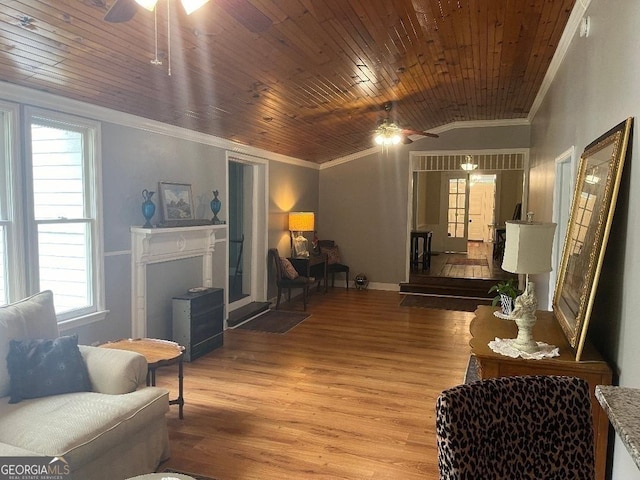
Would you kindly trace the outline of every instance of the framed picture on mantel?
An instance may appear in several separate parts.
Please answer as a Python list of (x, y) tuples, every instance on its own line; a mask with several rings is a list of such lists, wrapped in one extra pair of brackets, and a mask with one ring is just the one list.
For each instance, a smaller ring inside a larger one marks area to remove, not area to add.
[(187, 223), (194, 220), (194, 212), (193, 199), (191, 185), (187, 184), (167, 182), (159, 182), (160, 199), (164, 223), (179, 224), (181, 221)]

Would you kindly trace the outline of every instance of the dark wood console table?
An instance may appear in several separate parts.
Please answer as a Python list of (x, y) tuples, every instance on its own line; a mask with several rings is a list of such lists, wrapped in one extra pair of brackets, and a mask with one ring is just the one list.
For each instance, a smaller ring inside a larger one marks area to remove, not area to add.
[(595, 396), (595, 385), (610, 385), (612, 381), (612, 370), (600, 355), (590, 344), (586, 344), (580, 361), (576, 362), (574, 353), (552, 312), (540, 311), (536, 312), (537, 321), (533, 329), (534, 339), (559, 347), (560, 356), (538, 360), (527, 360), (520, 358), (512, 358), (493, 352), (487, 344), (496, 338), (515, 338), (517, 334), (517, 327), (513, 321), (499, 319), (492, 314), (497, 308), (486, 306), (479, 306), (475, 313), (476, 317), (472, 321), (470, 327), (472, 338), (470, 342), (471, 354), (476, 357), (478, 368), (478, 376), (482, 379), (505, 376), (522, 375), (562, 375), (579, 377), (587, 381), (591, 395), (595, 442), (596, 478), (601, 480), (605, 478), (609, 421)]
[[(324, 288), (325, 294), (328, 290), (328, 258), (327, 254), (319, 253), (321, 254), (311, 254), (307, 257), (290, 257), (289, 259), (296, 270), (300, 275), (308, 277), (317, 277), (317, 273), (321, 268), (322, 276), (324, 283)], [(318, 288), (319, 290), (320, 283), (318, 283)]]

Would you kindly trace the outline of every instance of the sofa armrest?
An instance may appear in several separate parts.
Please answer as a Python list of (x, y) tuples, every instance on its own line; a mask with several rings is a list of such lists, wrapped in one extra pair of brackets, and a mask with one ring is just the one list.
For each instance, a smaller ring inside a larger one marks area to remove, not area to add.
[(116, 394), (123, 394), (132, 392), (146, 385), (147, 367), (147, 362), (144, 356), (135, 352), (82, 345), (78, 345), (86, 364), (93, 389), (97, 393)]

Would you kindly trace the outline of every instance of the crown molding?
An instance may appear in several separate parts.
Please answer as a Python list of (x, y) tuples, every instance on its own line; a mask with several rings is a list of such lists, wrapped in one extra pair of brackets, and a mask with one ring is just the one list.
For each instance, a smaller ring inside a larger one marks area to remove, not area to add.
[[(531, 124), (527, 118), (520, 118), (516, 119), (487, 120), (473, 121), (460, 121), (454, 122), (429, 130), (431, 132), (439, 134), (445, 132), (458, 129), (469, 128), (487, 128), (500, 127), (527, 126)], [(320, 170), (334, 167), (360, 158), (381, 152), (382, 147), (378, 146), (343, 157), (326, 162), (320, 165)], [(413, 155), (416, 151), (410, 151), (409, 156)], [(383, 147), (386, 148), (395, 148), (393, 147)], [(403, 147), (400, 144), (398, 148)], [(514, 151), (512, 148), (510, 152)]]
[(565, 28), (541, 85), (531, 107), (527, 119), (531, 124), (546, 95), (562, 63), (576, 32), (579, 28), (582, 19), (592, 0), (579, 0), (576, 1)]
[(59, 96), (51, 93), (28, 88), (0, 80), (0, 100), (5, 100), (17, 103), (75, 115), (81, 117), (142, 130), (157, 134), (195, 142), (220, 148), (230, 152), (243, 154), (264, 159), (315, 169), (320, 167), (315, 163), (249, 146), (215, 136), (149, 119), (84, 102)]

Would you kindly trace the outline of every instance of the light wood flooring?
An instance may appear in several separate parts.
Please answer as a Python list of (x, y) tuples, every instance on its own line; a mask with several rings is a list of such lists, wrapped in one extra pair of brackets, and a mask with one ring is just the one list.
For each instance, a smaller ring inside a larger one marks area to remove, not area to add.
[[(311, 316), (285, 335), (239, 330), (226, 330), (223, 347), (185, 366), (185, 399), (184, 420), (179, 420), (177, 406), (172, 406), (168, 416), (172, 452), (170, 460), (161, 466), (214, 477), (218, 480), (357, 479), (429, 480), (438, 478), (434, 409), (437, 396), (443, 390), (462, 383), (469, 355), (469, 325), (473, 313), (405, 307), (399, 306), (402, 296), (396, 292), (347, 290), (335, 287), (328, 294), (312, 293), (308, 309)], [(176, 393), (176, 367), (158, 369), (158, 385), (171, 389), (172, 398)], [(302, 311), (300, 300), (287, 307)]]

